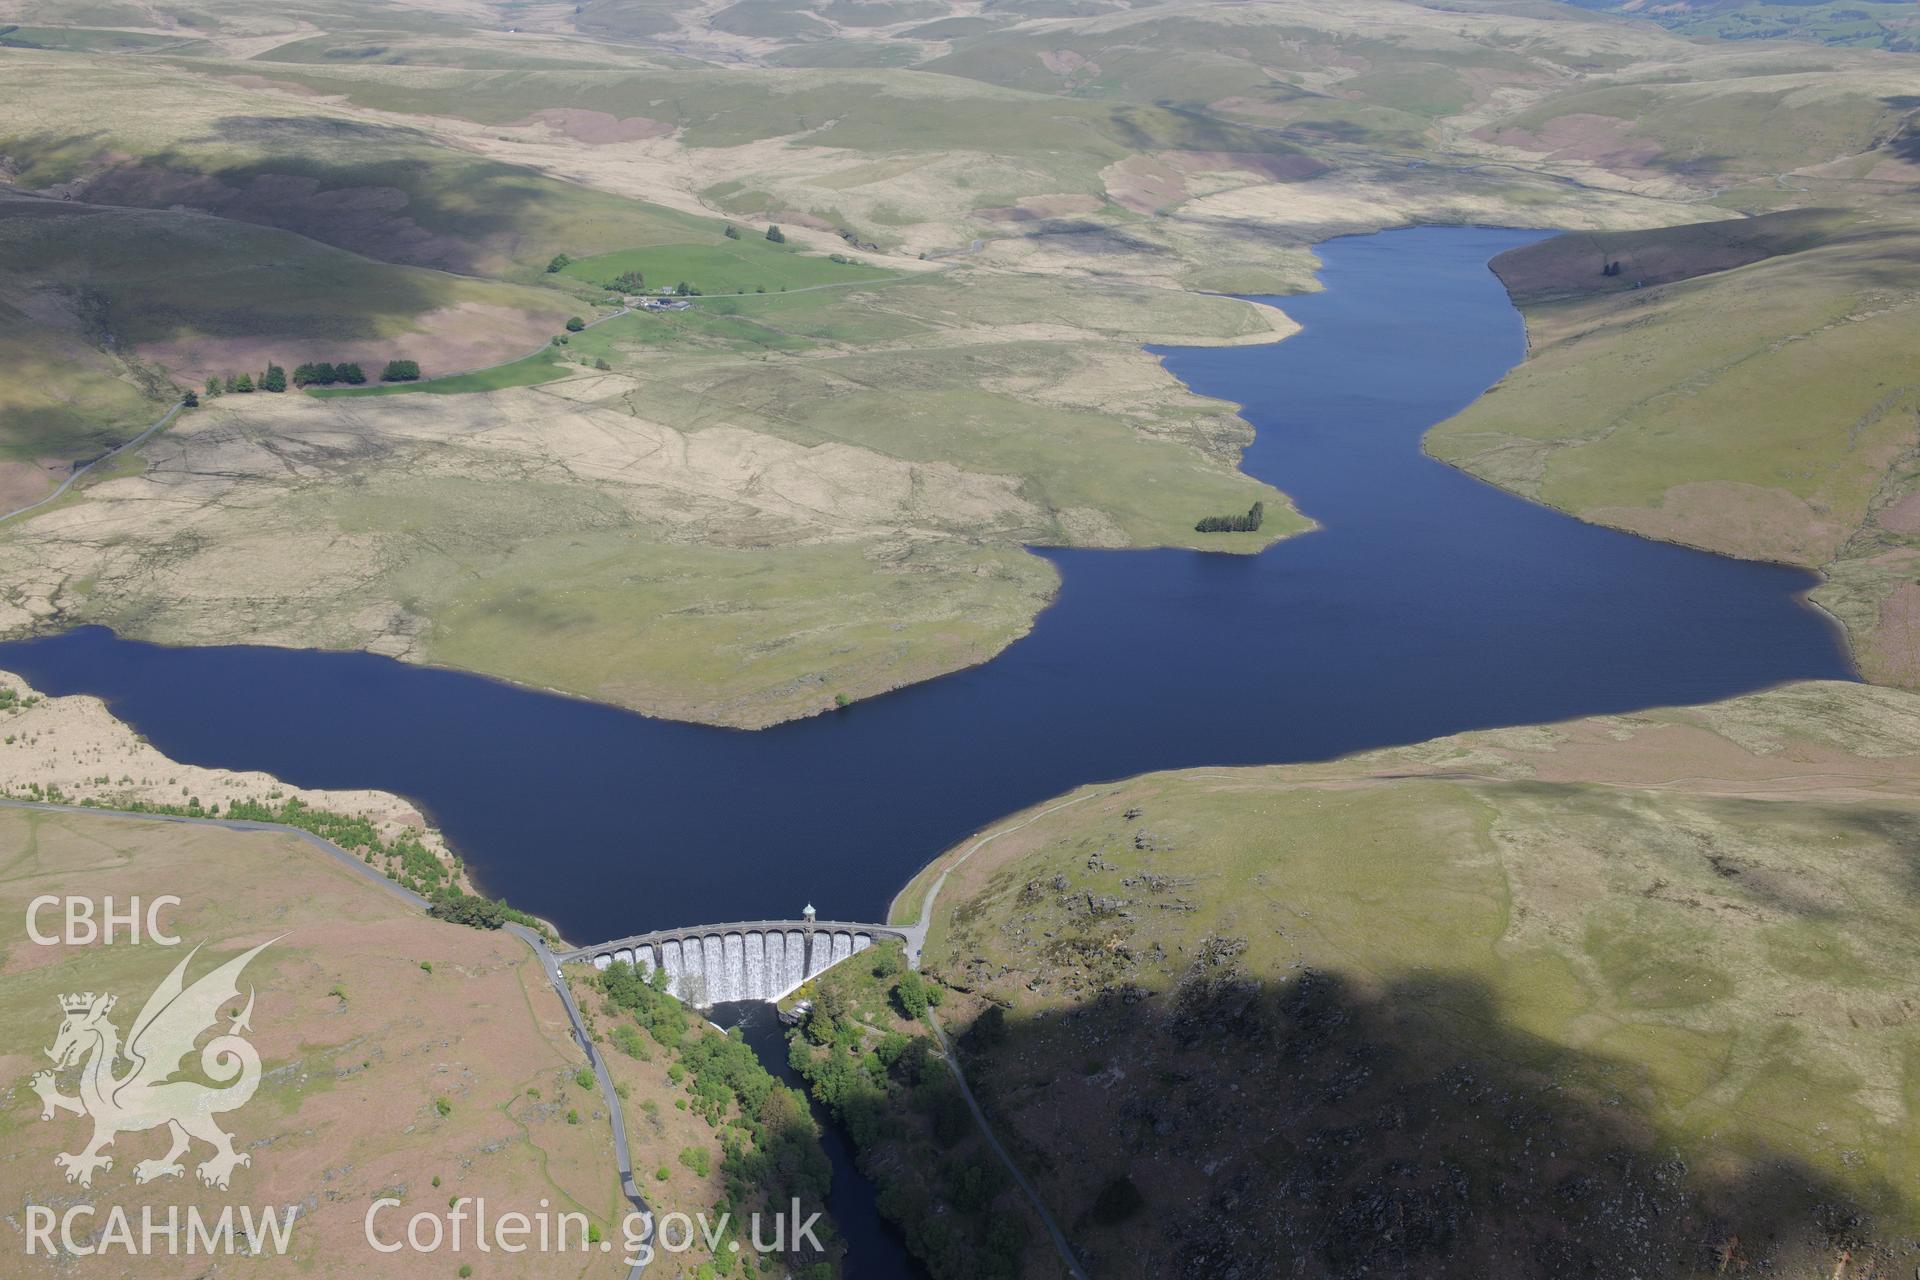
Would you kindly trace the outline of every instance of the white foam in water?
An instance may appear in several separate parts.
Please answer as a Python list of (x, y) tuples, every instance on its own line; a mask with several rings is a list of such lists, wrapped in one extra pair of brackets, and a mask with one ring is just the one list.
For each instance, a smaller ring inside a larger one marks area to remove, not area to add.
[(705, 1003), (706, 980), (703, 947), (700, 939), (690, 938), (682, 941), (683, 976), (678, 994), (682, 1000), (697, 1005)]
[(723, 941), (717, 936), (709, 935), (701, 940), (704, 955), (705, 995), (694, 1002), (701, 1005), (708, 1005), (728, 998), (725, 994), (727, 982)]
[(743, 939), (740, 934), (727, 934), (723, 939), (723, 979), (715, 996), (716, 1002), (741, 1000), (747, 998), (747, 988)]
[(790, 989), (797, 986), (807, 978), (807, 960), (804, 934), (797, 931), (789, 931), (785, 936), (785, 974), (781, 989)]
[(592, 961), (602, 970), (615, 961), (633, 965), (646, 977), (658, 968), (666, 974), (667, 990), (683, 1001), (701, 1007), (736, 1001), (774, 999), (874, 944), (874, 936), (867, 933), (792, 930), (783, 932), (747, 932), (693, 936), (614, 949)]
[(670, 940), (663, 943), (661, 947), (661, 964), (667, 975), (668, 990), (677, 996), (685, 996), (684, 978), (685, 972), (683, 951), (680, 941)]
[(763, 935), (765, 954), (764, 977), (766, 995), (769, 999), (784, 990), (786, 986), (786, 939), (784, 934), (775, 932)]
[(775, 993), (768, 982), (768, 972), (765, 949), (765, 935), (753, 932), (744, 938), (744, 985), (741, 995), (743, 999), (765, 1000)]

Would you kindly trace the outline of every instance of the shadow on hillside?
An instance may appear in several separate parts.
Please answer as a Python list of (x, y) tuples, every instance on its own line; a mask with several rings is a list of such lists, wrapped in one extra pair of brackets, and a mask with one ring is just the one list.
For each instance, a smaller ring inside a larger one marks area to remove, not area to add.
[(1637, 1107), (1643, 1088), (1631, 1064), (1548, 1044), (1508, 1024), (1485, 988), (1473, 980), (1434, 973), (1369, 989), (1336, 973), (1302, 970), (1282, 981), (1249, 979), (1227, 954), (1200, 961), (1171, 995), (1109, 994), (1062, 1014), (974, 1027), (959, 1040), (970, 1079), (1041, 1185), (1092, 1274), (1339, 1277), (1667, 1277), (1751, 1273), (1815, 1264), (1825, 1276), (1847, 1250), (1858, 1268), (1880, 1253), (1865, 1206), (1895, 1204), (1892, 1188), (1876, 1185), (1860, 1201), (1790, 1156), (1744, 1144), (1682, 1153), (1650, 1129)]
[(106, 139), (85, 140), (47, 132), (10, 143), (9, 154), (22, 169), (50, 160), (81, 175), (78, 197), (92, 203), (137, 208), (182, 208), (291, 231), (377, 260), (482, 275), (523, 236), (529, 215), (552, 190), (548, 179), (516, 166), (441, 148), (419, 130), (314, 117), (227, 116), (191, 146), (239, 145), (261, 158), (230, 164), (209, 164), (205, 154), (174, 148), (130, 159), (113, 151)]
[[(1910, 116), (1901, 130), (1886, 146), (1894, 155), (1908, 161), (1920, 162), (1920, 118)], [(1912, 112), (1920, 111), (1920, 95), (1892, 95), (1880, 99), (1885, 105), (1896, 110)]]
[(1168, 150), (1283, 155), (1299, 154), (1299, 147), (1273, 133), (1226, 121), (1201, 110), (1165, 101), (1158, 104), (1158, 117), (1144, 109), (1123, 105), (1114, 108), (1109, 117), (1112, 135), (1125, 146), (1138, 151)]
[(12, 227), (15, 245), (24, 251), (0, 262), (0, 282), (34, 297), (57, 300), (40, 316), (41, 331), (64, 333), (73, 343), (104, 351), (187, 338), (199, 345), (223, 339), (275, 339), (292, 344), (279, 355), (290, 364), (340, 354), (322, 345), (384, 339), (386, 316), (433, 312), (454, 296), (445, 277), (399, 269), (250, 225), (219, 223), (189, 214), (84, 201), (22, 200), (0, 202), (0, 227)]

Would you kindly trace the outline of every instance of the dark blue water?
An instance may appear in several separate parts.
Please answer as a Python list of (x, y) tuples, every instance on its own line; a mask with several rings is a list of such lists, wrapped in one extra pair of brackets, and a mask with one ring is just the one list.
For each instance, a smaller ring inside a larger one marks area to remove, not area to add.
[(1169, 367), (1198, 391), (1240, 402), (1259, 433), (1244, 466), (1292, 495), (1324, 528), (1251, 558), (1183, 552), (1050, 551), (1065, 584), (1030, 636), (987, 665), (807, 721), (750, 734), (678, 724), (365, 655), (240, 648), (169, 650), (120, 640), (99, 628), (0, 647), (0, 662), (49, 693), (98, 693), (167, 755), (197, 764), (269, 771), (304, 787), (385, 788), (422, 802), (492, 891), (547, 917), (581, 943), (674, 924), (793, 915), (809, 900), (829, 917), (877, 920), (899, 885), (940, 850), (1002, 815), (1085, 782), (1180, 766), (1309, 760), (1475, 728), (1717, 699), (1794, 678), (1851, 676), (1834, 628), (1798, 599), (1816, 580), (1806, 572), (1715, 557), (1591, 527), (1492, 489), (1422, 456), (1420, 434), (1473, 399), (1523, 356), (1523, 327), (1485, 261), (1535, 234), (1489, 229), (1412, 229), (1325, 244), (1324, 293), (1277, 300), (1306, 330), (1278, 346), (1164, 352)]

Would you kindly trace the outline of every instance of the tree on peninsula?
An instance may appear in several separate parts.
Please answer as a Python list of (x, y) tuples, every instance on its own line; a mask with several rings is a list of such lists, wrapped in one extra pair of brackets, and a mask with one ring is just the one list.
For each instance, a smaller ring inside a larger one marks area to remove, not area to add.
[(1264, 502), (1255, 501), (1244, 516), (1212, 516), (1201, 519), (1194, 527), (1197, 532), (1207, 533), (1216, 532), (1245, 532), (1258, 531), (1264, 520)]

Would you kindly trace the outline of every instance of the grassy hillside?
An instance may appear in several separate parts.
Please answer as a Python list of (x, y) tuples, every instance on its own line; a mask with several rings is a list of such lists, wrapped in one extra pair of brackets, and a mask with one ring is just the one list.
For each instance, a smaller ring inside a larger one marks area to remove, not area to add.
[[(1657, 232), (1564, 237), (1506, 255), (1495, 264), (1526, 310), (1533, 352), (1494, 392), (1429, 434), (1428, 447), (1436, 456), (1584, 518), (1733, 554), (1825, 568), (1834, 580), (1815, 594), (1846, 622), (1867, 674), (1911, 686), (1920, 668), (1909, 578), (1915, 562), (1912, 452), (1920, 442), (1920, 383), (1910, 375), (1908, 355), (1920, 341), (1920, 223), (1857, 208), (1784, 213), (1743, 222)], [(1619, 275), (1602, 275), (1607, 262), (1620, 262)]]
[(440, 144), (424, 129), (355, 120), (331, 108), (262, 90), (259, 77), (231, 64), (140, 64), (138, 75), (128, 75), (125, 62), (0, 49), (0, 98), (7, 108), (0, 149), (9, 159), (13, 183), (30, 189), (80, 196), (94, 203), (159, 208), (182, 206), (236, 221), (276, 226), (376, 259), (470, 274), (536, 276), (556, 251), (584, 254), (678, 239), (709, 226), (703, 220), (606, 194)]
[(152, 420), (177, 386), (197, 386), (208, 374), (259, 373), (270, 358), (289, 368), (309, 360), (356, 360), (375, 368), (392, 358), (414, 358), (429, 369), (464, 368), (524, 352), (558, 327), (577, 302), (546, 290), (492, 283), (368, 260), (285, 232), (172, 211), (132, 211), (64, 201), (0, 197), (0, 460), (69, 460), (92, 457)]
[(942, 1007), (977, 1090), (1094, 1274), (1147, 1276), (1256, 1256), (1288, 1274), (1561, 1275), (1892, 1274), (1916, 1225), (1914, 1063), (1920, 1047), (1904, 1005), (1920, 959), (1910, 927), (1910, 849), (1920, 826), (1920, 700), (1895, 691), (1832, 684), (1791, 687), (1709, 707), (1469, 735), (1322, 765), (1154, 774), (1040, 806), (963, 860), (971, 841), (924, 873), (902, 901), (909, 908), (943, 868), (927, 965), (960, 995)]
[(560, 275), (602, 285), (630, 272), (640, 274), (651, 291), (686, 282), (706, 294), (774, 292), (828, 285), (853, 284), (885, 277), (885, 272), (855, 261), (835, 262), (827, 257), (807, 254), (767, 241), (764, 227), (748, 227), (737, 240), (713, 231), (713, 243), (664, 244), (597, 255), (571, 262)]
[(30, 501), (58, 481), (49, 477), (75, 460), (94, 457), (131, 437), (160, 414), (167, 392), (146, 370), (128, 364), (106, 344), (97, 312), (90, 312), (82, 298), (41, 295), (33, 299), (0, 287), (0, 404), (0, 467), (8, 467), (7, 497)]

